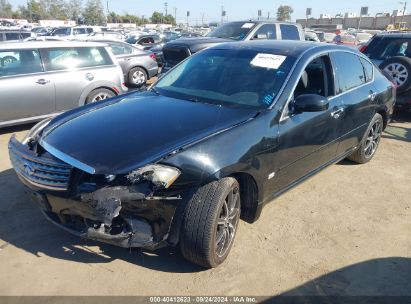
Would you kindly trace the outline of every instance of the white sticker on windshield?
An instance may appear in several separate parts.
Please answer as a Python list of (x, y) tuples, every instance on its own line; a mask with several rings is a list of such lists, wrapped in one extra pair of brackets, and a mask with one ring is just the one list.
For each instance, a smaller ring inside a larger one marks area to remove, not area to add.
[(254, 23), (247, 23), (243, 24), (242, 28), (251, 28), (256, 24)]
[(287, 57), (286, 56), (269, 54), (260, 53), (256, 55), (256, 56), (250, 63), (255, 66), (272, 69), (277, 69), (280, 67)]

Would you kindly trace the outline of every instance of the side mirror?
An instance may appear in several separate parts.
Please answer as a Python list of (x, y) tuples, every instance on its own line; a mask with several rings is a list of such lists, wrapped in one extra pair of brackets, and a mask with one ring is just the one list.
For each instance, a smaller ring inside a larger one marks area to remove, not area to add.
[(295, 111), (300, 113), (305, 112), (318, 112), (327, 110), (329, 107), (329, 101), (324, 97), (320, 95), (314, 94), (304, 94), (299, 96), (295, 99), (294, 106)]

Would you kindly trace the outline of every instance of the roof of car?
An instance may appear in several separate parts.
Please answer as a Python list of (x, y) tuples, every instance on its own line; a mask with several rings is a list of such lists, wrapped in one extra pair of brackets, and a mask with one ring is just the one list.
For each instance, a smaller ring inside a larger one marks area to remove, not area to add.
[(92, 46), (95, 47), (104, 46), (106, 45), (101, 43), (95, 42), (87, 42), (67, 41), (31, 41), (27, 42), (22, 42), (0, 43), (0, 50), (11, 49), (15, 50), (16, 49), (31, 49), (46, 48), (69, 47), (88, 47)]
[(306, 51), (315, 49), (330, 50), (355, 51), (354, 49), (344, 46), (337, 45), (333, 44), (310, 42), (306, 41), (284, 40), (265, 40), (259, 41), (253, 40), (255, 41), (250, 41), (232, 42), (220, 44), (210, 48), (211, 49), (227, 50), (242, 49), (246, 49), (261, 52), (274, 53), (278, 55), (283, 55), (297, 57)]
[(375, 35), (380, 36), (395, 38), (410, 38), (411, 36), (411, 32), (382, 32)]

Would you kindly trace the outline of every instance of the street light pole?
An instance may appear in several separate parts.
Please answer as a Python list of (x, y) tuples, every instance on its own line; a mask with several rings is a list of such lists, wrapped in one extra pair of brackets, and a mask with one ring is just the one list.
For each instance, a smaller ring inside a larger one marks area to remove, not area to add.
[(401, 16), (401, 23), (400, 25), (401, 27), (404, 19), (404, 15), (406, 10), (407, 5), (407, 1), (403, 2), (399, 2), (399, 3), (404, 5), (403, 8), (403, 10)]

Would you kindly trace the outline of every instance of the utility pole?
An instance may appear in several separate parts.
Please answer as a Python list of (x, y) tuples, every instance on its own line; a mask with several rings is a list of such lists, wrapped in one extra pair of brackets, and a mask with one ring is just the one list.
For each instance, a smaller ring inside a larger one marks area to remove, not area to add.
[(109, 0), (107, 0), (106, 4), (107, 14), (108, 16), (110, 14), (109, 5)]
[(205, 15), (203, 12), (202, 17), (202, 26), (204, 26), (204, 19)]
[(224, 21), (225, 11), (224, 10), (224, 6), (221, 6), (221, 25), (223, 25)]
[(175, 6), (173, 9), (174, 13), (175, 25), (177, 25), (177, 9)]
[(399, 3), (404, 5), (403, 7), (403, 11), (401, 15), (401, 20), (400, 27), (401, 29), (404, 18), (405, 13), (407, 6), (407, 1), (403, 2), (399, 2)]

